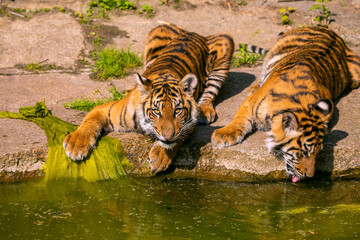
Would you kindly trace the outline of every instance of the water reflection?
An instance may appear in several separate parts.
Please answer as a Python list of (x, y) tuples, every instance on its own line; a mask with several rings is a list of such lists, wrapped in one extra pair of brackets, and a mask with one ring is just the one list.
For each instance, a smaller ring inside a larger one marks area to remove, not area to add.
[(316, 181), (293, 185), (287, 182), (254, 184), (247, 184), (231, 182), (216, 182), (193, 180), (171, 180), (157, 181), (153, 179), (139, 180), (124, 178), (123, 180), (91, 183), (80, 181), (53, 181), (46, 184), (34, 182), (0, 185), (0, 210), (2, 214), (0, 221), (0, 231), (5, 238), (46, 239), (52, 238), (121, 239), (207, 239), (291, 239), (315, 238), (313, 239), (354, 238), (359, 237), (360, 231), (360, 181), (351, 180), (345, 181)]

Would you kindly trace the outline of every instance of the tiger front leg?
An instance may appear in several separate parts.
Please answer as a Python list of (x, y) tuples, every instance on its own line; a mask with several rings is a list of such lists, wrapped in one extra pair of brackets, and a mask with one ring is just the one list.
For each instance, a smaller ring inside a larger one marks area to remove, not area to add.
[(153, 144), (153, 145), (150, 151), (149, 156), (149, 162), (151, 169), (155, 174), (164, 171), (169, 167), (177, 152), (179, 147), (179, 144), (178, 144), (171, 148), (167, 148), (163, 146), (162, 146), (161, 142), (157, 141)]
[(246, 135), (247, 134), (252, 131), (251, 117), (245, 102), (244, 102), (236, 114), (233, 119), (229, 124), (222, 128), (215, 130), (212, 135), (211, 140), (214, 145), (218, 147), (226, 147), (237, 144), (237, 143), (241, 143)]
[(209, 56), (207, 61), (206, 70), (208, 77), (205, 84), (205, 88), (203, 93), (201, 97), (198, 101), (199, 106), (201, 110), (201, 114), (198, 121), (200, 123), (209, 124), (215, 121), (216, 115), (213, 105), (215, 98), (218, 94), (219, 90), (225, 81), (229, 71), (231, 60), (234, 50), (234, 44), (233, 40), (231, 36), (226, 34), (220, 34), (207, 37), (207, 42), (209, 49)]
[(170, 145), (168, 145), (159, 140), (154, 143), (149, 153), (149, 164), (151, 168), (152, 171), (156, 174), (160, 172), (165, 171), (170, 165), (175, 157), (177, 153), (179, 148), (189, 136), (193, 131), (195, 127), (195, 122), (192, 126), (187, 129), (186, 133), (184, 133), (178, 138), (176, 142)]
[(83, 160), (88, 156), (92, 148), (95, 148), (97, 139), (103, 130), (107, 129), (109, 125), (106, 113), (107, 105), (99, 106), (90, 112), (83, 121), (78, 129), (65, 137), (63, 144), (66, 154), (70, 158), (75, 161)]
[(215, 121), (216, 115), (217, 115), (213, 105), (212, 102), (208, 103), (204, 102), (199, 104), (200, 111), (200, 115), (198, 121), (201, 124), (209, 124)]
[(103, 104), (94, 108), (84, 119), (79, 128), (74, 132), (66, 136), (63, 143), (63, 146), (68, 157), (75, 161), (85, 159), (90, 153), (92, 148), (95, 148), (97, 139), (102, 132), (119, 131), (125, 129), (134, 129), (135, 123), (133, 121), (135, 113), (134, 107), (135, 103), (134, 99), (139, 96), (139, 91), (135, 91), (131, 90), (126, 97), (120, 100)]

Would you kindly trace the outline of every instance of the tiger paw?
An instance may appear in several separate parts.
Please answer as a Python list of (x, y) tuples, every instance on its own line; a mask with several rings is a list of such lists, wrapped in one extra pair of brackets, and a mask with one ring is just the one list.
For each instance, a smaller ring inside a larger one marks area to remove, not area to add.
[(171, 149), (167, 149), (162, 147), (156, 143), (155, 143), (150, 151), (149, 156), (150, 161), (149, 162), (151, 169), (155, 174), (165, 170), (169, 167), (171, 163), (173, 158), (175, 157), (176, 151), (175, 151)]
[(211, 138), (212, 144), (218, 147), (223, 148), (221, 147), (226, 147), (240, 143), (243, 139), (243, 132), (242, 130), (237, 128), (233, 128), (232, 126), (225, 126), (225, 127), (218, 129), (214, 131)]
[(201, 110), (199, 120), (198, 118), (198, 123), (203, 124), (209, 124), (215, 121), (216, 115), (216, 113), (212, 104), (208, 104), (210, 105), (201, 105), (199, 106)]
[(96, 138), (95, 134), (91, 134), (82, 132), (83, 131), (76, 130), (76, 131), (66, 136), (63, 143), (63, 146), (68, 157), (75, 161), (83, 160), (85, 158), (89, 155), (91, 149), (96, 147)]

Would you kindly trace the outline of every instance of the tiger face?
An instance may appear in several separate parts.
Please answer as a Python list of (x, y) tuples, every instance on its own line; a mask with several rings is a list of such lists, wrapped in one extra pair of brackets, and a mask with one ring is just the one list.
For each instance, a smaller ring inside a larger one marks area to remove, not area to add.
[[(167, 81), (150, 80), (138, 75), (138, 84), (142, 93), (141, 94), (141, 104), (139, 104), (138, 109), (139, 116), (142, 116), (140, 120), (140, 125), (145, 132), (158, 140), (160, 145), (165, 148), (173, 148), (181, 138), (182, 141), (193, 129), (196, 124), (198, 116), (198, 105), (192, 96), (197, 84), (197, 77), (193, 74), (188, 74), (183, 78), (180, 81), (174, 78), (173, 81), (167, 75)], [(158, 77), (163, 78), (164, 76)]]
[(285, 161), (287, 174), (292, 175), (293, 182), (297, 182), (301, 179), (314, 176), (316, 159), (323, 146), (323, 139), (327, 129), (328, 123), (333, 111), (333, 105), (331, 101), (327, 99), (321, 99), (315, 104), (309, 105), (306, 111), (299, 110), (298, 112), (287, 112), (274, 116), (272, 124), (273, 124), (272, 131), (269, 132), (267, 141), (267, 145), (271, 153)]

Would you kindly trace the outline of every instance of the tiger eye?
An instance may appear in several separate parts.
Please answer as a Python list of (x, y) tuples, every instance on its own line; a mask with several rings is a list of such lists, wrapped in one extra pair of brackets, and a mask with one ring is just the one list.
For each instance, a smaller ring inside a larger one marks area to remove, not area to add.
[(153, 113), (156, 115), (160, 115), (160, 111), (157, 109), (153, 109)]
[(177, 108), (176, 110), (175, 108), (175, 115), (177, 115), (181, 113), (182, 111), (182, 109), (181, 108)]

